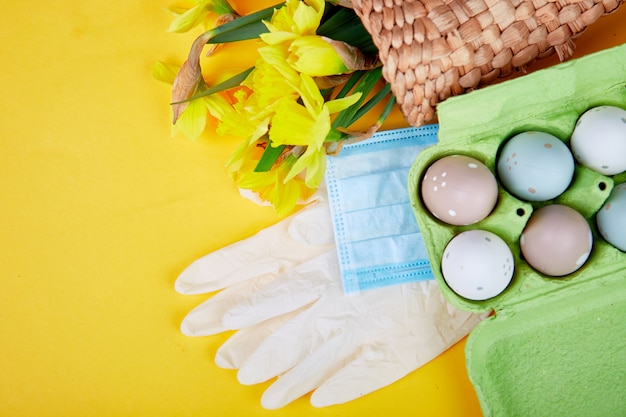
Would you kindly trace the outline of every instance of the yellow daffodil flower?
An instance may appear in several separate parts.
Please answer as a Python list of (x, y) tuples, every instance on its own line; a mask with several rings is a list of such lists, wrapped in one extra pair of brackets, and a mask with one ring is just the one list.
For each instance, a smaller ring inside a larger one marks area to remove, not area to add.
[(293, 157), (287, 157), (283, 162), (269, 171), (263, 172), (256, 172), (253, 170), (242, 170), (239, 176), (237, 183), (240, 188), (251, 190), (258, 194), (261, 199), (272, 204), (279, 216), (284, 216), (290, 213), (294, 208), (299, 200), (308, 198), (315, 190), (308, 188), (301, 178), (295, 178), (288, 181), (285, 179), (291, 169), (293, 162)]
[(286, 182), (290, 181), (303, 173), (304, 173), (305, 178), (304, 184), (311, 189), (317, 189), (320, 185), (326, 169), (326, 163), (327, 155), (324, 148), (307, 147), (306, 151), (297, 159), (289, 171), (284, 180)]
[(242, 84), (254, 92), (252, 97), (259, 112), (268, 112), (273, 111), (279, 101), (284, 98), (297, 99), (299, 95), (293, 84), (299, 82), (299, 74), (287, 65), (274, 64), (277, 62), (284, 62), (284, 55), (279, 48), (269, 47), (263, 47), (258, 49), (263, 59), (258, 60), (254, 69)]
[(320, 36), (302, 36), (293, 40), (288, 48), (289, 54), (287, 61), (298, 72), (313, 76), (323, 77), (324, 76), (337, 75), (349, 72), (350, 70), (333, 46)]
[(293, 100), (283, 99), (279, 105), (273, 118), (269, 134), (272, 142), (276, 145), (291, 145), (320, 147), (330, 130), (331, 124), (328, 109), (324, 107), (316, 109), (311, 109), (304, 106)]
[[(185, 32), (201, 24), (205, 24), (205, 32), (196, 38), (181, 69), (161, 63), (155, 64), (153, 71), (155, 78), (172, 83), (172, 110), (175, 130), (192, 139), (198, 138), (210, 124), (219, 135), (238, 136), (242, 141), (225, 166), (238, 187), (254, 192), (262, 199), (272, 204), (280, 216), (286, 215), (301, 201), (306, 199), (319, 187), (326, 169), (327, 154), (341, 148), (341, 141), (360, 139), (342, 128), (354, 122), (352, 113), (339, 115), (335, 122), (342, 127), (333, 127), (333, 117), (357, 102), (372, 89), (373, 77), (364, 77), (354, 89), (359, 92), (343, 98), (331, 100), (322, 96), (321, 88), (330, 91), (354, 71), (373, 69), (380, 65), (376, 55), (369, 57), (348, 43), (317, 35), (325, 10), (326, 0), (285, 0), (282, 7), (274, 8), (270, 22), (262, 21), (268, 31), (259, 35), (261, 43), (257, 50), (260, 57), (243, 82), (241, 73), (209, 91), (200, 66), (200, 56), (207, 44), (211, 42), (209, 56), (219, 44), (210, 41), (220, 31), (216, 27), (239, 17), (227, 0), (193, 0), (193, 5), (171, 10), (178, 14), (168, 29), (173, 32)], [(250, 23), (242, 18), (240, 27), (236, 23), (224, 28), (224, 34)], [(269, 12), (263, 9), (257, 17), (256, 24), (268, 17)], [(214, 18), (213, 28), (208, 28), (210, 18)], [(335, 0), (328, 3), (341, 3), (346, 0)], [(371, 129), (364, 137), (374, 133)]]
[[(297, 94), (293, 96), (284, 96), (278, 100), (268, 119), (260, 120), (254, 114), (257, 102), (253, 100), (257, 91), (252, 91), (249, 96), (243, 92), (238, 92), (238, 102), (233, 106), (234, 112), (226, 114), (217, 130), (247, 137), (240, 145), (226, 165), (238, 187), (253, 191), (263, 199), (271, 203), (280, 215), (290, 212), (299, 199), (313, 192), (321, 183), (326, 167), (326, 155), (324, 143), (331, 131), (331, 115), (348, 107), (359, 99), (359, 93), (345, 98), (325, 102), (312, 77), (302, 74), (299, 78), (299, 84), (290, 86)], [(263, 149), (268, 146), (278, 147), (285, 145), (289, 151), (271, 169), (261, 172), (256, 171)], [(256, 119), (258, 124), (251, 123)]]
[(309, 188), (317, 188), (323, 177), (326, 161), (326, 153), (323, 145), (331, 130), (331, 114), (344, 110), (360, 99), (360, 94), (354, 94), (344, 98), (325, 102), (312, 77), (302, 74), (298, 90), (304, 105), (286, 99), (281, 102), (272, 120), (269, 135), (271, 142), (276, 146), (284, 144), (306, 146), (306, 150), (294, 164), (285, 178), (285, 181), (289, 181), (306, 170), (305, 183)]
[(371, 69), (380, 64), (376, 58), (366, 57), (361, 51), (346, 43), (316, 35), (324, 10), (325, 1), (311, 0), (306, 2), (294, 0), (288, 0), (282, 8), (276, 10), (270, 22), (264, 22), (269, 32), (261, 34), (260, 38), (265, 44), (277, 48), (280, 44), (285, 50), (282, 57), (277, 54), (275, 48), (272, 62), (275, 66), (288, 64), (298, 72), (317, 77), (322, 77), (338, 75), (364, 69)]
[(181, 113), (175, 125), (173, 125), (173, 133), (180, 132), (186, 137), (191, 140), (195, 140), (199, 138), (207, 128), (207, 121), (210, 120), (212, 125), (217, 125), (218, 121), (224, 118), (226, 114), (231, 111), (230, 105), (224, 97), (218, 94), (208, 96), (199, 98), (191, 101), (183, 113)]
[(216, 132), (221, 135), (227, 134), (242, 138), (246, 138), (246, 141), (253, 143), (266, 134), (268, 129), (269, 121), (269, 115), (265, 112), (257, 111), (258, 107), (254, 105), (250, 105), (250, 94), (247, 90), (241, 89), (234, 93), (235, 102), (230, 106), (229, 111), (224, 111), (219, 118), (220, 119)]
[[(228, 100), (224, 95), (218, 94), (214, 94), (209, 96), (199, 98), (188, 102), (183, 110), (177, 115), (176, 122), (173, 126), (172, 131), (172, 136), (179, 132), (189, 139), (194, 140), (200, 137), (205, 130), (207, 125), (207, 118), (211, 117), (213, 124), (215, 124), (233, 110)], [(153, 66), (153, 77), (160, 81), (170, 84), (174, 83), (176, 77), (180, 72), (180, 67), (158, 61)]]
[(301, 83), (297, 86), (297, 90), (304, 105), (292, 100), (285, 99), (281, 101), (272, 120), (272, 125), (270, 129), (270, 138), (274, 144), (279, 145), (284, 144), (306, 146), (321, 147), (331, 129), (331, 114), (339, 112), (347, 108), (360, 99), (360, 92), (340, 99), (325, 101), (312, 77), (301, 73)]
[(264, 22), (270, 33), (261, 35), (262, 39), (269, 44), (276, 44), (271, 38), (284, 36), (289, 33), (295, 35), (313, 35), (319, 26), (324, 10), (325, 4), (325, 0), (307, 0), (303, 1), (297, 0), (286, 0), (284, 6), (275, 11), (270, 22)]
[(293, 210), (298, 201), (307, 199), (315, 190), (307, 187), (302, 178), (295, 178), (289, 181), (284, 181), (296, 158), (292, 155), (285, 156), (282, 161), (274, 166), (270, 170), (261, 172), (256, 171), (257, 165), (265, 146), (269, 146), (266, 139), (243, 141), (227, 163), (227, 169), (236, 185), (241, 189), (249, 190), (256, 194), (261, 200), (270, 203), (275, 209), (279, 216), (287, 215)]
[(213, 26), (215, 18), (226, 15), (235, 15), (236, 13), (227, 0), (194, 0), (194, 6), (170, 7), (169, 10), (176, 15), (168, 29), (169, 32), (184, 33), (201, 24), (207, 29)]

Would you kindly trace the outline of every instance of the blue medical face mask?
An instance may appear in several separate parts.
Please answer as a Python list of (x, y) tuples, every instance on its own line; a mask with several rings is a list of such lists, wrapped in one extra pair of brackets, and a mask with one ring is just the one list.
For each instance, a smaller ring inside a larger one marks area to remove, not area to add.
[(366, 141), (344, 146), (338, 156), (328, 158), (326, 181), (344, 289), (348, 293), (385, 286), (434, 278), (428, 259), (427, 251), (410, 204), (407, 186), (408, 173), (419, 151), (437, 142), (438, 125), (430, 125), (419, 128), (408, 128), (379, 132)]

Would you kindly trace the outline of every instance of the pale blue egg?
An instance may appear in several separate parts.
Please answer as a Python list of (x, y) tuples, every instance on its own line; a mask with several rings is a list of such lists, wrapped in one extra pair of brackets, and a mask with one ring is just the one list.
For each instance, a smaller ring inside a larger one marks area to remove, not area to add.
[(506, 142), (498, 158), (497, 169), (501, 183), (508, 192), (523, 200), (534, 202), (546, 201), (557, 197), (567, 189), (573, 179), (575, 163), (572, 154), (566, 144), (558, 138), (546, 132), (534, 131), (528, 131), (516, 135)]
[(600, 233), (604, 239), (612, 245), (621, 250), (626, 252), (626, 183), (622, 183), (614, 188), (603, 206), (598, 212), (596, 216), (596, 222)]

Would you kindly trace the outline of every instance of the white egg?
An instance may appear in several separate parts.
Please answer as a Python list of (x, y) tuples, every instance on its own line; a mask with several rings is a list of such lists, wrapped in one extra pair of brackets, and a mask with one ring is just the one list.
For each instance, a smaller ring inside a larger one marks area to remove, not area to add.
[(514, 259), (508, 246), (500, 237), (493, 233), (483, 230), (470, 230), (461, 233), (454, 237), (445, 248), (442, 259), (442, 274), (447, 285), (457, 294), (467, 299), (474, 300), (485, 300), (496, 296), (505, 290), (513, 277), (514, 267)]
[(603, 175), (614, 175), (626, 171), (626, 110), (613, 106), (598, 106), (587, 111), (579, 118), (571, 137), (571, 147), (575, 157), (581, 164)]
[(534, 131), (528, 131), (516, 135), (506, 142), (499, 156), (497, 166), (500, 181), (508, 192), (526, 201), (545, 201), (555, 198), (566, 190), (573, 178), (575, 165), (573, 156), (565, 143), (558, 138), (546, 132)]
[(626, 183), (622, 183), (614, 188), (606, 202), (596, 215), (596, 222), (600, 233), (605, 240), (622, 251), (626, 251)]

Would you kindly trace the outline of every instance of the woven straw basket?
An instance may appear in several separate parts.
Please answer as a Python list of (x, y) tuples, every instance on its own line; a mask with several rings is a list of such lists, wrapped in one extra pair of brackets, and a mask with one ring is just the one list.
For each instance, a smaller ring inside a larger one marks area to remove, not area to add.
[(556, 53), (562, 61), (572, 56), (574, 46), (573, 39), (600, 17), (616, 10), (624, 0), (351, 0), (354, 8), (379, 49), (385, 79), (390, 83), (402, 112), (409, 123), (414, 126), (422, 125), (434, 117), (436, 104), (451, 96), (466, 92), (509, 74), (515, 69), (522, 68), (536, 59), (546, 57)]

